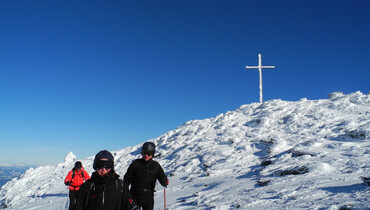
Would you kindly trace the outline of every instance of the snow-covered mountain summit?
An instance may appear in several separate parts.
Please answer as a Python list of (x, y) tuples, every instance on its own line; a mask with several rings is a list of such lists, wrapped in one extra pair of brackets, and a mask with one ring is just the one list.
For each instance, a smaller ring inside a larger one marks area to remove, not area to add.
[[(256, 103), (245, 105), (234, 111), (230, 111), (209, 119), (188, 121), (180, 127), (152, 140), (158, 146), (156, 159), (162, 165), (169, 176), (170, 184), (167, 190), (167, 204), (169, 209), (242, 209), (327, 208), (331, 209), (350, 208), (370, 208), (369, 189), (360, 177), (370, 177), (370, 94), (365, 95), (360, 92), (349, 94), (335, 93), (329, 94), (329, 99), (317, 100), (302, 99), (296, 102), (277, 100), (268, 101), (263, 104)], [(63, 163), (53, 166), (46, 166), (28, 170), (18, 179), (13, 180), (2, 187), (0, 193), (0, 199), (3, 206), (16, 209), (66, 209), (68, 205), (68, 191), (62, 182), (68, 172), (73, 166), (76, 157), (70, 152)], [(139, 156), (141, 144), (114, 152), (116, 172), (123, 176), (129, 164)], [(155, 210), (163, 208), (163, 189), (157, 185)], [(93, 156), (81, 161), (86, 169), (91, 174)]]

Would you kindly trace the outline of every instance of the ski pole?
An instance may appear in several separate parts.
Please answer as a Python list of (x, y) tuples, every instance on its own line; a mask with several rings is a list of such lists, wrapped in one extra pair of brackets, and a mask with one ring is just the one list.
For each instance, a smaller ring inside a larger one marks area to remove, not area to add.
[(164, 210), (166, 210), (166, 188), (164, 188)]

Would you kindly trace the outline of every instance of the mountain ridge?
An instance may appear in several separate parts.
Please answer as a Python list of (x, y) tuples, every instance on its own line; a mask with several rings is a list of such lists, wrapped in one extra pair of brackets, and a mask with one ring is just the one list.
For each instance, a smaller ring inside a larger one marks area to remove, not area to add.
[[(157, 161), (161, 163), (170, 179), (168, 205), (172, 209), (208, 209), (269, 208), (276, 209), (293, 207), (298, 208), (336, 208), (347, 207), (366, 208), (370, 207), (368, 196), (369, 188), (361, 181), (360, 176), (370, 176), (370, 145), (369, 141), (370, 129), (370, 97), (359, 92), (346, 95), (339, 92), (329, 94), (329, 99), (311, 100), (304, 98), (294, 103), (278, 99), (259, 103), (244, 105), (235, 110), (220, 114), (214, 117), (201, 120), (192, 120), (152, 140), (157, 146)], [(54, 166), (45, 166), (26, 171), (21, 178), (12, 181), (1, 187), (0, 198), (3, 206), (10, 206), (16, 209), (31, 205), (43, 205), (44, 209), (65, 209), (67, 205), (67, 192), (63, 182), (64, 177), (73, 166), (76, 157), (71, 152), (64, 162)], [(114, 152), (115, 160), (115, 170), (122, 176), (131, 162), (140, 156), (141, 144)], [(91, 174), (93, 156), (81, 160), (86, 170)], [(164, 192), (157, 187), (156, 201)], [(37, 177), (38, 172), (43, 174), (48, 171), (46, 177)], [(156, 202), (156, 209), (161, 207)]]

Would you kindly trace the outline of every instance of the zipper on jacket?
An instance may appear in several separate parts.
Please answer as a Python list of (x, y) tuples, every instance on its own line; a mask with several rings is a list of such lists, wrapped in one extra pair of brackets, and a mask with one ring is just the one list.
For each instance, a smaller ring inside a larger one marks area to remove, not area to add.
[(102, 197), (103, 195), (102, 202), (103, 206), (104, 206), (105, 198), (105, 184), (103, 184), (103, 193)]
[(88, 204), (90, 198), (91, 190), (95, 190), (95, 186), (94, 182), (91, 182), (90, 189), (88, 193), (88, 194), (85, 205), (87, 208)]
[(146, 169), (146, 180), (148, 180), (149, 182), (150, 178), (149, 180), (150, 174), (150, 169), (149, 164), (148, 162)]

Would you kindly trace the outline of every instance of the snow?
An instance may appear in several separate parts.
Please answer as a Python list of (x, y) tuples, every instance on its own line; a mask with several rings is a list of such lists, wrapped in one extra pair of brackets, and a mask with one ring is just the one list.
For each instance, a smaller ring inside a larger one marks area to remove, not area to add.
[[(178, 128), (151, 140), (158, 146), (156, 160), (162, 165), (170, 180), (170, 184), (166, 190), (167, 209), (300, 209), (304, 208), (315, 209), (370, 209), (369, 187), (361, 180), (361, 176), (370, 177), (370, 94), (365, 95), (359, 92), (349, 94), (337, 93), (329, 93), (329, 99), (315, 100), (302, 99), (295, 102), (276, 100), (245, 105), (234, 111), (230, 111), (209, 119), (189, 121)], [(69, 170), (73, 167), (76, 158), (71, 151), (66, 157), (64, 162), (54, 166), (45, 166), (27, 170), (19, 179), (13, 179), (1, 188), (0, 199), (3, 206), (7, 205), (11, 209), (68, 209), (68, 190), (63, 181)], [(116, 172), (122, 177), (130, 163), (140, 156), (141, 144), (114, 152)], [(163, 209), (164, 189), (158, 184), (155, 196), (155, 209)], [(87, 171), (92, 174), (92, 156), (81, 161)]]

